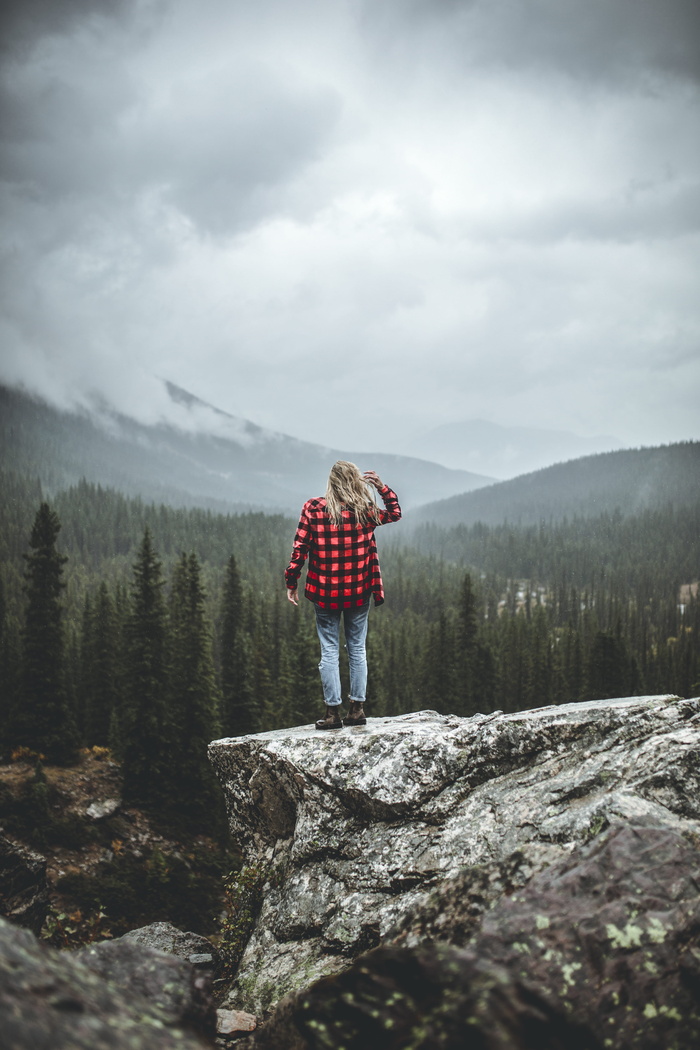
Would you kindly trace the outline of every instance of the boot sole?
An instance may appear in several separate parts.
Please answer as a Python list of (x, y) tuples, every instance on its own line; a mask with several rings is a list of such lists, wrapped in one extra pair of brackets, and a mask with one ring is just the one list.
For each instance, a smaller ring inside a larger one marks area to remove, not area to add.
[(343, 720), (343, 725), (346, 727), (350, 727), (363, 726), (367, 724), (366, 717), (358, 720)]
[(340, 729), (344, 726), (342, 722), (338, 722), (337, 724), (325, 725), (319, 725), (317, 724), (315, 728), (322, 731), (327, 730), (331, 730)]

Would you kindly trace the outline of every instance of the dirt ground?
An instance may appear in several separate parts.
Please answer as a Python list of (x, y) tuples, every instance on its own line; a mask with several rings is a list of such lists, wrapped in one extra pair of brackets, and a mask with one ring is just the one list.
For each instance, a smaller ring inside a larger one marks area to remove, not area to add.
[[(9, 839), (30, 848), (47, 859), (46, 873), (52, 912), (79, 915), (82, 903), (61, 893), (59, 882), (66, 876), (99, 877), (124, 858), (147, 865), (155, 850), (169, 861), (175, 858), (195, 872), (203, 857), (213, 856), (217, 850), (217, 844), (203, 835), (184, 842), (156, 828), (143, 811), (121, 805), (121, 777), (119, 765), (106, 749), (94, 748), (82, 751), (76, 764), (70, 767), (42, 766), (48, 791), (51, 819), (65, 822), (70, 833), (64, 837), (69, 841), (60, 841), (55, 834), (39, 844), (33, 834), (23, 834), (14, 827), (11, 812), (16, 801), (25, 795), (35, 776), (36, 757), (0, 764), (0, 829)], [(89, 814), (90, 807), (113, 800), (112, 812), (104, 816), (98, 811)]]

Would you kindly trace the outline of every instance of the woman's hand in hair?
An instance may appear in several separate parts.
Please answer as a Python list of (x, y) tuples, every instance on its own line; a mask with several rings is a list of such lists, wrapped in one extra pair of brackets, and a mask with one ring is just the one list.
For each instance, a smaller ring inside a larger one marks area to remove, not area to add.
[(363, 476), (365, 481), (375, 487), (379, 491), (385, 486), (374, 470), (369, 470), (364, 472)]
[(299, 602), (297, 589), (291, 589), (287, 588), (287, 597), (289, 601), (298, 606)]

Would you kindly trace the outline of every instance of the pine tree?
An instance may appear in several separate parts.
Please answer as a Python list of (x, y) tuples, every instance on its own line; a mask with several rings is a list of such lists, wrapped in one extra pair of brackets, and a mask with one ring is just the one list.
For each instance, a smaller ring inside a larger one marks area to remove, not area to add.
[(173, 574), (170, 608), (168, 719), (164, 737), (169, 747), (163, 780), (166, 808), (173, 814), (197, 825), (200, 830), (220, 830), (223, 824), (222, 796), (207, 756), (207, 746), (219, 733), (217, 716), (218, 698), (211, 649), (211, 631), (204, 612), (205, 596), (201, 581), (201, 570), (196, 554), (181, 555)]
[(126, 626), (124, 693), (120, 717), (120, 730), (125, 800), (149, 807), (158, 806), (162, 799), (162, 780), (167, 748), (165, 740), (167, 672), (166, 667), (166, 620), (161, 563), (153, 547), (150, 531), (147, 527), (134, 565), (130, 612)]
[(318, 716), (318, 711), (322, 704), (322, 696), (318, 668), (318, 642), (316, 632), (302, 616), (292, 615), (288, 620), (288, 639), (287, 644), (292, 671), (292, 701), (288, 725), (301, 725), (314, 721)]
[(77, 743), (75, 723), (67, 695), (65, 673), (66, 652), (62, 616), (63, 567), (68, 558), (57, 551), (56, 542), (61, 526), (57, 514), (44, 501), (37, 512), (29, 541), (31, 553), (25, 555), (25, 589), (27, 603), (22, 641), (22, 661), (21, 702), (18, 706), (13, 729), (14, 741), (44, 754), (51, 761), (61, 763), (74, 759)]
[(248, 609), (249, 630), (248, 675), (245, 680), (249, 684), (246, 693), (247, 707), (245, 714), (250, 727), (245, 731), (251, 733), (269, 730), (275, 728), (275, 693), (271, 671), (273, 662), (270, 633), (266, 606), (260, 603)]
[(552, 691), (552, 655), (550, 641), (551, 637), (545, 611), (541, 604), (536, 604), (533, 611), (526, 615), (526, 629), (523, 634), (526, 641), (524, 694), (523, 701), (526, 709), (548, 705), (553, 702)]
[(84, 623), (82, 654), (83, 671), (82, 688), (85, 725), (84, 736), (88, 746), (109, 746), (112, 742), (111, 738), (115, 715), (119, 707), (119, 695), (121, 640), (115, 608), (106, 583), (102, 581), (99, 587), (97, 597), (93, 602), (87, 596)]
[(588, 660), (588, 699), (605, 699), (629, 696), (628, 684), (629, 672), (629, 657), (624, 642), (618, 634), (598, 631), (593, 639)]
[(16, 627), (11, 621), (6, 602), (4, 582), (0, 576), (0, 751), (5, 750), (11, 742), (11, 728), (14, 722), (19, 691), (19, 643)]
[(463, 578), (460, 599), (458, 641), (459, 651), (457, 655), (457, 672), (459, 679), (458, 692), (460, 696), (460, 714), (469, 715), (475, 712), (477, 703), (476, 690), (476, 668), (477, 638), (479, 630), (479, 619), (477, 607), (477, 601), (470, 574), (466, 573)]
[(79, 647), (79, 671), (76, 704), (76, 717), (79, 734), (83, 744), (89, 743), (86, 731), (86, 711), (91, 688), (90, 680), (92, 669), (92, 641), (93, 609), (91, 596), (88, 592), (85, 596), (83, 607), (82, 624)]
[(260, 715), (252, 681), (252, 646), (249, 633), (246, 629), (247, 603), (244, 598), (235, 556), (231, 555), (227, 565), (220, 616), (221, 706), (221, 720), (222, 732), (226, 735), (234, 736), (257, 732), (260, 727)]
[(488, 643), (479, 641), (477, 645), (473, 660), (473, 672), (472, 705), (474, 710), (484, 713), (493, 712), (497, 707), (497, 671), (495, 658), (492, 648)]
[(457, 668), (455, 661), (455, 637), (454, 622), (441, 612), (429, 629), (424, 650), (423, 671), (423, 685), (427, 704), (444, 713), (463, 713), (462, 704), (463, 691), (456, 686)]

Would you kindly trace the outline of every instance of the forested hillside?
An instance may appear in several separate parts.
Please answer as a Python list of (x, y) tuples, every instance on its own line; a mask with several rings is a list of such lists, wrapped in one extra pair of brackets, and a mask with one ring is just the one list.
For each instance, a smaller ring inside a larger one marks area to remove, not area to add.
[(618, 451), (593, 455), (549, 467), (503, 482), (424, 506), (415, 511), (413, 517), (418, 522), (434, 522), (444, 526), (482, 524), (499, 525), (505, 522), (515, 526), (554, 522), (573, 517), (594, 518), (605, 513), (612, 514), (635, 515), (646, 509), (694, 504), (700, 489), (700, 442), (682, 442), (666, 446)]
[[(649, 692), (698, 692), (699, 606), (694, 584), (700, 574), (700, 502), (690, 506), (659, 508), (634, 515), (609, 514), (553, 525), (418, 529), (410, 544), (390, 528), (377, 533), (387, 592), (387, 604), (372, 612), (369, 638), (371, 715), (428, 707), (465, 714), (496, 709), (512, 710), (578, 699)], [(294, 609), (285, 599), (282, 579), (296, 521), (262, 514), (228, 515), (150, 505), (83, 482), (49, 503), (57, 522), (56, 547), (62, 556), (60, 600), (66, 702), (77, 742), (123, 748), (135, 695), (144, 704), (144, 685), (137, 685), (136, 640), (147, 630), (155, 629), (162, 657), (147, 686), (157, 728), (179, 709), (182, 733), (192, 695), (198, 695), (203, 734), (234, 734), (312, 721), (320, 706), (317, 645), (310, 604)], [(43, 496), (38, 485), (16, 475), (4, 475), (1, 519), (3, 728), (6, 749), (28, 741), (15, 739), (28, 651), (26, 579), (30, 537)], [(179, 662), (190, 646), (194, 649), (191, 694), (172, 699), (185, 673)], [(159, 610), (154, 623), (138, 620), (139, 602), (152, 612), (154, 600)], [(156, 754), (161, 745), (155, 736), (148, 746)], [(167, 732), (167, 748), (178, 747)]]

